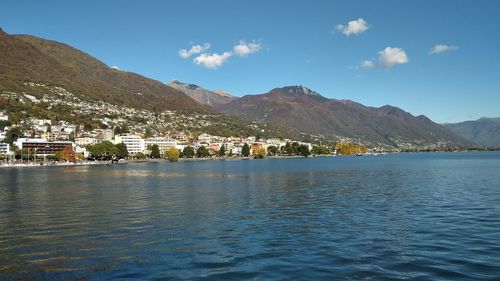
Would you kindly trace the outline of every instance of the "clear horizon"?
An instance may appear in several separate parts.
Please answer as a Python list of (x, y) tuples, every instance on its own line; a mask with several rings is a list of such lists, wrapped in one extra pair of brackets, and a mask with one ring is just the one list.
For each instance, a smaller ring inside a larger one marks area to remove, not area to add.
[(273, 88), (291, 85), (303, 85), (329, 98), (348, 99), (370, 106), (394, 105), (415, 115), (425, 115), (439, 123), (451, 123), (500, 116), (500, 39), (498, 32), (500, 21), (496, 14), (500, 7), (500, 3), (493, 1), (440, 1), (432, 4), (391, 1), (359, 1), (347, 3), (336, 1), (282, 1), (245, 3), (196, 1), (174, 3), (158, 1), (142, 3), (122, 3), (118, 1), (69, 3), (58, 1), (43, 3), (32, 1), (4, 1), (0, 10), (0, 27), (9, 34), (28, 34), (61, 42), (81, 50), (109, 65), (167, 83), (174, 79), (187, 83), (195, 84), (211, 90), (222, 89), (237, 96), (266, 93)]

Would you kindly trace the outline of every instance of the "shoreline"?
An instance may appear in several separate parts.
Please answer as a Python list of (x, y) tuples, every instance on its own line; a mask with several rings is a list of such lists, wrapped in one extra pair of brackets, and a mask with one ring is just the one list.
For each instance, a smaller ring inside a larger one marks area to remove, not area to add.
[(92, 162), (66, 163), (47, 163), (43, 164), (43, 162), (33, 163), (14, 163), (0, 164), (0, 169), (5, 168), (27, 168), (48, 167), (67, 167), (80, 166), (101, 165), (112, 165), (112, 163), (107, 161), (92, 161)]
[[(167, 159), (162, 159), (130, 159), (123, 163), (111, 163), (111, 161), (91, 161), (75, 163), (47, 163), (40, 165), (44, 162), (30, 163), (14, 163), (16, 164), (8, 163), (0, 164), (0, 169), (5, 168), (25, 168), (48, 167), (67, 167), (82, 166), (105, 165), (113, 165), (136, 164), (149, 164), (171, 162)], [(358, 157), (355, 155), (311, 155), (307, 157), (295, 155), (291, 155), (289, 156), (268, 156), (264, 158), (244, 157), (220, 157), (198, 158), (179, 158), (177, 162), (187, 162), (210, 161), (227, 161), (250, 160), (264, 160), (285, 159), (308, 158), (324, 158), (326, 157), (331, 158)], [(445, 151), (438, 151), (434, 152), (399, 152), (385, 153), (365, 154), (364, 157), (371, 156), (381, 156), (391, 154), (404, 154), (427, 153), (450, 153)], [(471, 152), (469, 151), (458, 151), (461, 152)], [(475, 151), (478, 152), (488, 152), (486, 151)]]

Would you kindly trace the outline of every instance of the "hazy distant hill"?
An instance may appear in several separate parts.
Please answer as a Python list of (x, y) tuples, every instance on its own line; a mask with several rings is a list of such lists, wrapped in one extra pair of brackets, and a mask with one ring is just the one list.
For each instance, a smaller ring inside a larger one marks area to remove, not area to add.
[(457, 123), (442, 124), (457, 134), (474, 142), (486, 146), (500, 146), (500, 117), (496, 118), (481, 118), (477, 120), (473, 121), (468, 121)]
[(113, 69), (98, 60), (83, 52), (64, 44), (27, 35), (9, 35), (0, 29), (0, 92), (3, 90), (20, 92), (37, 90), (26, 86), (24, 82), (34, 82), (60, 86), (70, 91), (81, 98), (105, 101), (114, 104), (157, 111), (171, 109), (200, 112), (214, 112), (211, 108), (202, 105), (180, 92), (158, 81), (150, 79), (134, 73)]
[(217, 91), (210, 91), (196, 85), (192, 84), (188, 84), (175, 80), (168, 85), (171, 87), (180, 91), (201, 103), (207, 105), (214, 106), (216, 107), (227, 103), (238, 98), (230, 94), (221, 90)]
[(282, 88), (276, 88), (265, 94), (259, 95), (248, 95), (217, 108), (223, 112), (241, 116), (250, 120), (274, 123), (293, 128), (303, 132), (328, 135), (343, 136), (366, 141), (391, 145), (406, 143), (421, 145), (441, 143), (451, 143), (470, 146), (471, 142), (456, 135), (444, 127), (433, 122), (425, 116), (416, 117), (396, 107), (387, 105), (379, 108), (367, 107), (354, 101), (329, 99), (303, 86), (290, 86)]

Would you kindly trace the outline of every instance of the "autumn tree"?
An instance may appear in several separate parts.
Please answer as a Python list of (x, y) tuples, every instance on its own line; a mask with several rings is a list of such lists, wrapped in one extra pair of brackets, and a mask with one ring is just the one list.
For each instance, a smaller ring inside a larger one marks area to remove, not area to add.
[(261, 146), (259, 147), (258, 147), (254, 153), (255, 158), (261, 159), (265, 157), (267, 152), (265, 147)]
[(173, 147), (171, 147), (166, 151), (165, 155), (170, 162), (177, 162), (180, 156), (180, 152), (177, 148)]
[(75, 153), (72, 146), (70, 145), (68, 145), (64, 147), (62, 151), (60, 151), (56, 154), (58, 157), (60, 161), (73, 162), (75, 161)]

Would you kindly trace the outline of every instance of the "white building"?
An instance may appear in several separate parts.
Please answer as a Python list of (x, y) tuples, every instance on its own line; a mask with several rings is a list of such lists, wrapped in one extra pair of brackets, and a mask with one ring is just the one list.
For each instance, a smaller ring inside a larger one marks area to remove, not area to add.
[(5, 112), (0, 111), (0, 121), (7, 121), (9, 120), (8, 116), (3, 113)]
[(140, 152), (143, 153), (145, 152), (145, 145), (144, 140), (141, 136), (132, 134), (120, 134), (122, 135), (117, 135), (116, 134), (114, 144), (123, 143), (126, 145), (127, 149), (130, 154), (135, 154)]
[(161, 154), (163, 154), (169, 149), (172, 147), (176, 147), (177, 145), (177, 141), (173, 139), (158, 137), (154, 138), (149, 138), (144, 140), (144, 146), (147, 151), (149, 146), (156, 145), (160, 148), (159, 149)]
[(82, 137), (78, 138), (75, 138), (75, 142), (77, 146), (81, 146), (92, 145), (97, 143), (97, 140), (95, 138), (91, 137)]
[(114, 137), (114, 133), (113, 130), (109, 129), (95, 129), (97, 130), (93, 130), (93, 132), (95, 136), (96, 139), (100, 139), (106, 141), (112, 141)]
[(198, 136), (198, 142), (201, 143), (207, 143), (207, 144), (211, 143), (212, 139), (212, 136), (208, 134), (205, 133)]
[(84, 147), (76, 146), (75, 151), (75, 153), (79, 153), (83, 154), (84, 158), (88, 158), (90, 155), (89, 151)]

